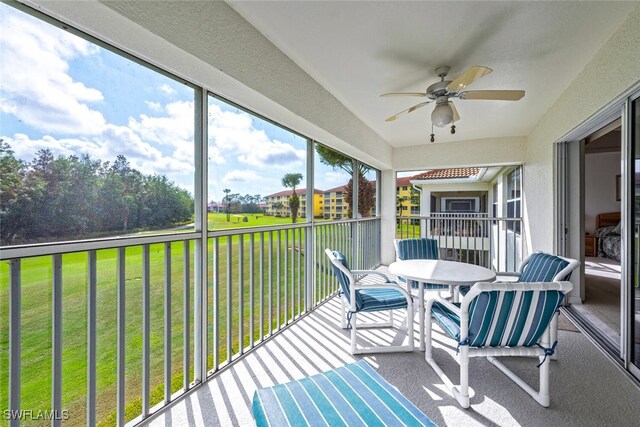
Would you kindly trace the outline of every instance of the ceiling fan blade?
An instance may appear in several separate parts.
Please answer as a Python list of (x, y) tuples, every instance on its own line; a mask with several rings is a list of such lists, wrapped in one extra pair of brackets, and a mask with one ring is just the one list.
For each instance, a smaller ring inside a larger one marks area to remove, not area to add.
[(454, 123), (459, 121), (460, 119), (460, 117), (456, 108), (452, 101), (449, 101), (448, 103), (452, 110), (453, 114), (453, 121)]
[(494, 100), (515, 101), (519, 100), (523, 98), (525, 94), (525, 90), (479, 90), (477, 91), (469, 91), (463, 92), (459, 94), (459, 98), (463, 99), (480, 100)]
[(453, 81), (447, 86), (449, 90), (457, 92), (463, 89), (478, 79), (492, 72), (493, 70), (487, 67), (483, 66), (476, 66), (471, 67)]
[(384, 121), (389, 122), (396, 120), (400, 115), (407, 114), (416, 110), (426, 105), (432, 101), (428, 101), (413, 106), (396, 114), (389, 117)]
[(420, 93), (410, 92), (408, 93), (385, 93), (380, 95), (380, 97), (397, 97), (412, 96), (421, 97), (425, 97), (428, 95), (425, 93)]

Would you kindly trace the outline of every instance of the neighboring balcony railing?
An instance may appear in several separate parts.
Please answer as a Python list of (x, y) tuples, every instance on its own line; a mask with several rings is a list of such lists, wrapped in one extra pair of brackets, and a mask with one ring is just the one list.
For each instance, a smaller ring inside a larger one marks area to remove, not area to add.
[(172, 402), (337, 292), (337, 285), (324, 251), (325, 247), (339, 250), (347, 255), (355, 269), (376, 268), (380, 263), (380, 221), (377, 217), (361, 219), (166, 235), (99, 240), (3, 249), (0, 259), (0, 385), (4, 391), (0, 396), (2, 410), (54, 411), (64, 424), (81, 425), (139, 423)]
[(408, 238), (426, 237), (438, 240), (441, 258), (480, 265), (497, 271), (508, 272), (516, 271), (522, 259), (523, 247), (522, 231), (523, 227), (521, 218), (490, 217), (483, 213), (435, 213), (428, 216), (408, 218), (398, 217), (396, 221), (396, 238)]

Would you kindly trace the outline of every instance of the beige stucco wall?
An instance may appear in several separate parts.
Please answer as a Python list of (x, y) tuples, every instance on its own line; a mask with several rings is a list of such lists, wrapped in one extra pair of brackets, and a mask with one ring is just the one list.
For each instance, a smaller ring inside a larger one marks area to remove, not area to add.
[(494, 166), (521, 164), (526, 160), (526, 137), (504, 137), (502, 138), (489, 138), (430, 144), (426, 143), (422, 146), (414, 146), (395, 148), (393, 152), (393, 165), (395, 169), (402, 171), (456, 167), (461, 167), (473, 165)]
[(640, 81), (640, 6), (637, 6), (620, 27), (600, 49), (554, 104), (536, 125), (527, 138), (523, 184), (524, 188), (523, 213), (529, 227), (529, 249), (553, 251), (554, 229), (548, 225), (554, 224), (554, 171), (553, 144), (561, 138)]

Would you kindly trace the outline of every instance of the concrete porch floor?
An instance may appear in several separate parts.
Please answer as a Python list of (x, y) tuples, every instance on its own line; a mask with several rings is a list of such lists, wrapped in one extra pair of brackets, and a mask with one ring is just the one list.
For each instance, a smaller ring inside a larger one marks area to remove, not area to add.
[[(601, 426), (605, 425), (632, 426), (640, 419), (640, 390), (579, 332), (559, 331), (558, 360), (551, 362), (551, 405), (548, 409), (540, 406), (515, 384), (484, 359), (472, 359), (470, 366), (471, 407), (464, 411), (450, 395), (417, 348), (418, 323), (415, 315), (416, 350), (412, 353), (366, 355), (364, 359), (440, 426), (494, 426)], [(257, 388), (298, 379), (350, 363), (360, 358), (349, 353), (349, 332), (339, 327), (340, 302), (334, 298), (253, 351), (150, 422), (151, 426), (171, 425), (242, 426), (253, 424), (251, 405), (253, 394)], [(454, 342), (446, 337), (437, 327), (432, 337), (437, 341), (434, 356), (442, 368), (455, 382), (458, 378)], [(537, 359), (505, 358), (505, 363), (535, 387), (538, 380)], [(407, 339), (406, 329), (362, 330), (363, 339), (386, 343), (397, 342)], [(396, 315), (398, 325), (402, 316)]]

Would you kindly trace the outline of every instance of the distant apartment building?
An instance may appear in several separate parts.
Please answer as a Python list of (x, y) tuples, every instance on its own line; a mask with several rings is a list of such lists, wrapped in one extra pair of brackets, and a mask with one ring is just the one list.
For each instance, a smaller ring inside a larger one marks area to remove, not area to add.
[(397, 208), (397, 216), (402, 217), (419, 217), (420, 211), (419, 191), (413, 188), (413, 187), (410, 181), (415, 177), (402, 177), (396, 179)]
[(329, 189), (324, 191), (323, 196), (324, 203), (323, 218), (328, 220), (341, 219), (348, 216), (347, 215), (350, 206), (344, 201), (345, 185)]
[[(291, 215), (289, 204), (289, 198), (293, 195), (293, 190), (286, 190), (265, 196), (266, 203), (265, 214), (274, 216), (287, 217)], [(324, 200), (322, 191), (314, 188), (313, 203), (313, 215), (317, 217), (323, 215)], [(297, 189), (296, 193), (300, 198), (300, 207), (298, 215), (302, 218), (306, 217), (306, 205), (307, 201), (306, 188), (301, 189)]]

